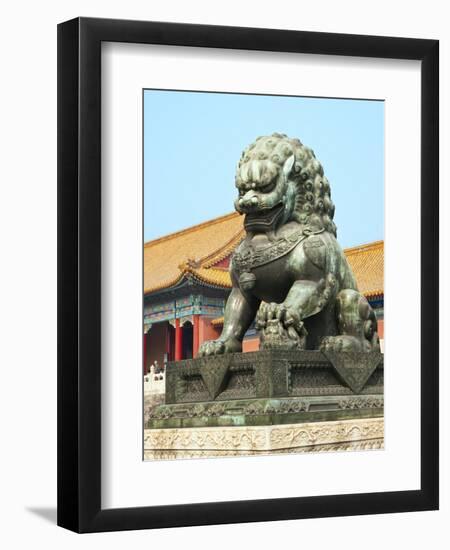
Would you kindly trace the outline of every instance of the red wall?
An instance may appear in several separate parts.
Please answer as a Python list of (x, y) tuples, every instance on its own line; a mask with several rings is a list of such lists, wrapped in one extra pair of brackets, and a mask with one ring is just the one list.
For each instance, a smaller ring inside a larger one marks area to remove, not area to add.
[(215, 339), (219, 337), (221, 333), (222, 327), (215, 327), (211, 324), (212, 318), (203, 316), (199, 316), (199, 345), (201, 345), (204, 341), (209, 340)]
[[(222, 331), (223, 327), (219, 326), (216, 327), (211, 324), (212, 318), (200, 316), (199, 333), (199, 338), (200, 346), (205, 340), (210, 340), (217, 339), (220, 335)], [(243, 343), (243, 352), (256, 351), (259, 349), (259, 337), (256, 337), (245, 339)]]
[(259, 338), (260, 337), (257, 336), (243, 340), (243, 351), (244, 353), (248, 352), (257, 351), (259, 350)]

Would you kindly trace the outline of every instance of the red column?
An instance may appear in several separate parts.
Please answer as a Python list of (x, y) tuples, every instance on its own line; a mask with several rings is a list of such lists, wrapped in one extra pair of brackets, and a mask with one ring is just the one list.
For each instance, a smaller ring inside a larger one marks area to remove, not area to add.
[(171, 345), (170, 330), (170, 323), (167, 322), (166, 329), (166, 334), (165, 338), (166, 338), (165, 352), (167, 355), (167, 360), (172, 362), (173, 358)]
[(193, 317), (193, 355), (194, 359), (197, 355), (199, 346), (199, 326), (200, 318), (199, 314), (194, 314)]
[(182, 328), (180, 324), (180, 320), (176, 318), (175, 323), (175, 361), (181, 360), (182, 358)]

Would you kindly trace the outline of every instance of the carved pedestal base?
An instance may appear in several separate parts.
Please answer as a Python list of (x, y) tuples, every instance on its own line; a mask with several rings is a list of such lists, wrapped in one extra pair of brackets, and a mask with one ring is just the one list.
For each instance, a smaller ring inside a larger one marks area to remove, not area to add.
[(145, 429), (144, 434), (144, 460), (207, 457), (218, 457), (291, 453), (382, 449), (384, 444), (384, 418), (366, 418), (349, 420), (264, 426), (257, 426), (167, 429)]
[(383, 443), (383, 357), (379, 352), (327, 354), (319, 351), (267, 350), (255, 352), (213, 356), (168, 363), (165, 403), (146, 411), (145, 458), (183, 458), (201, 456), (219, 456), (381, 448)]
[(383, 396), (383, 376), (384, 368), (383, 355), (378, 352), (352, 353), (346, 352), (338, 353), (314, 351), (284, 350), (267, 350), (255, 352), (228, 354), (190, 359), (168, 363), (166, 371), (166, 387), (165, 404), (204, 403), (239, 399), (270, 398), (288, 398), (331, 395), (354, 396), (359, 394)]
[(146, 427), (153, 429), (178, 428), (195, 428), (237, 426), (264, 426), (314, 422), (332, 421), (363, 418), (373, 418), (383, 416), (383, 396), (378, 394), (365, 394), (363, 395), (339, 395), (309, 396), (285, 398), (271, 398), (247, 399), (193, 403), (165, 404), (157, 406), (148, 412)]

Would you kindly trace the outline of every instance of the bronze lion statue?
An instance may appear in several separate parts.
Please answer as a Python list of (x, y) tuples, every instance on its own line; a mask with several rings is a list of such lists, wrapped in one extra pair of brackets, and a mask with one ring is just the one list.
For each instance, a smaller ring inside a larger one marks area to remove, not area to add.
[(336, 239), (336, 227), (333, 221), (334, 212), (329, 183), (319, 162), (310, 148), (284, 134), (275, 133), (269, 136), (260, 137), (245, 149), (238, 164), (235, 183), (238, 191), (235, 207), (239, 213), (245, 215), (244, 224), (246, 235), (234, 252), (230, 264), (232, 290), (226, 304), (222, 335), (216, 340), (204, 342), (199, 351), (200, 356), (240, 352), (244, 335), (254, 320), (260, 333), (262, 350), (275, 348), (344, 351), (379, 351), (376, 317), (366, 298), (358, 292), (356, 281), (342, 249)]

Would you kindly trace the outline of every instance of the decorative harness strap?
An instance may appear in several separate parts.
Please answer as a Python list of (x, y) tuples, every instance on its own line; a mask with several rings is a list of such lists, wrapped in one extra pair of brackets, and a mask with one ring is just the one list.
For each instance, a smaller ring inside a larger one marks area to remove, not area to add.
[(305, 227), (304, 229), (294, 232), (288, 236), (281, 239), (274, 243), (255, 251), (248, 248), (242, 252), (236, 251), (232, 258), (232, 262), (233, 268), (238, 274), (248, 272), (253, 269), (276, 260), (287, 254), (301, 242), (311, 235), (315, 235), (324, 232), (323, 228), (315, 232)]

